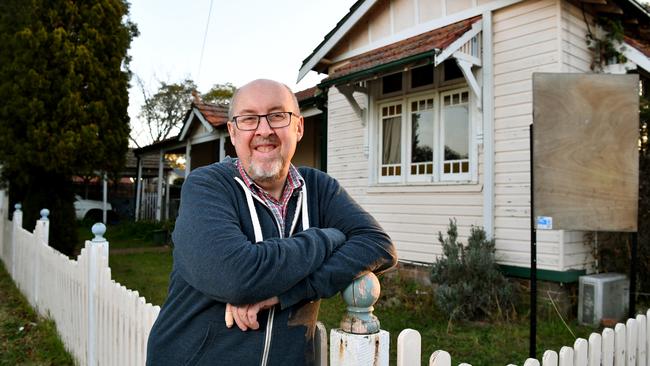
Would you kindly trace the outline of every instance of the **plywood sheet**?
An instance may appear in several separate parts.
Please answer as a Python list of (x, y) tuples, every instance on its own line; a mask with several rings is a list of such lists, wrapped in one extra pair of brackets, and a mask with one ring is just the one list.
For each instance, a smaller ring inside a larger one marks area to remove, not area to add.
[(533, 77), (534, 154), (533, 158), (535, 215), (552, 217), (552, 229), (603, 231), (637, 231), (638, 185), (638, 150), (637, 145), (639, 121), (638, 108), (638, 75), (570, 74), (536, 73)]

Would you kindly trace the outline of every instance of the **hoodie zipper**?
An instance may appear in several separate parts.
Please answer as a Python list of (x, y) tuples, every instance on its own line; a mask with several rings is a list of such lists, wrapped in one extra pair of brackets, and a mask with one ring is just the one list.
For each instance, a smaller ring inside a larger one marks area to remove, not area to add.
[[(267, 366), (272, 336), (275, 307), (270, 309), (267, 321), (264, 347), (260, 366)], [(293, 232), (297, 220), (297, 216), (300, 214), (302, 206), (302, 192), (301, 190), (296, 206), (293, 223), (289, 233), (289, 237)], [(278, 221), (271, 212), (272, 217), (277, 226), (280, 238), (284, 238), (284, 233)], [(271, 211), (270, 207), (260, 198), (251, 194), (252, 197), (260, 202), (267, 210)], [(235, 178), (245, 190), (250, 191), (243, 182), (236, 178)], [(254, 215), (252, 211), (250, 215)]]

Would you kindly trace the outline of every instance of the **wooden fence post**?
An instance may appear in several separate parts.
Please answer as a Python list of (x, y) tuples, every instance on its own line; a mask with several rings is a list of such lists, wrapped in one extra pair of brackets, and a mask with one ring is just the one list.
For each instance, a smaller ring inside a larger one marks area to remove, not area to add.
[(380, 296), (380, 286), (377, 277), (371, 272), (357, 279), (342, 292), (343, 298), (347, 305), (347, 313), (340, 325), (340, 329), (333, 329), (330, 334), (330, 366), (387, 366), (389, 359), (389, 333), (380, 329), (378, 319), (372, 313), (374, 304)]
[(107, 241), (103, 236), (106, 231), (106, 226), (102, 223), (97, 223), (92, 226), (91, 230), (95, 236), (87, 247), (89, 249), (88, 254), (88, 270), (87, 277), (88, 281), (87, 302), (88, 311), (87, 328), (87, 364), (93, 366), (97, 364), (96, 354), (97, 340), (97, 316), (96, 312), (97, 298), (97, 282), (99, 269), (97, 265), (100, 252), (107, 248)]
[(40, 271), (41, 263), (41, 251), (38, 245), (48, 245), (49, 231), (49, 210), (45, 208), (40, 211), (41, 217), (36, 223), (34, 231), (36, 242), (33, 246), (35, 250), (34, 252), (33, 265), (34, 274), (33, 279), (33, 306), (36, 308), (37, 312), (41, 311), (39, 304)]
[(11, 275), (15, 282), (16, 278), (16, 264), (15, 266), (16, 258), (15, 254), (16, 250), (16, 239), (18, 230), (22, 227), (22, 222), (23, 214), (21, 210), (23, 206), (19, 203), (14, 206), (15, 210), (13, 216), (13, 227), (12, 236), (10, 241), (12, 262), (11, 265)]

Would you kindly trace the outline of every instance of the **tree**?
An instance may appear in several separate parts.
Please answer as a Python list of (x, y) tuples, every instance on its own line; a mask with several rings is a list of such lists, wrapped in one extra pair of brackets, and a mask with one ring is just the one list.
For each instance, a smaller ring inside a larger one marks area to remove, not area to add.
[[(181, 128), (184, 122), (183, 118), (194, 100), (193, 93), (198, 93), (196, 84), (189, 78), (177, 83), (159, 81), (159, 88), (152, 96), (148, 93), (143, 81), (138, 77), (137, 81), (144, 99), (139, 116), (143, 123), (151, 144), (167, 139)], [(216, 84), (205, 94), (198, 94), (203, 102), (218, 104), (228, 104), (236, 89), (230, 82), (223, 84)], [(140, 148), (140, 144), (133, 135), (130, 140)]]
[(137, 35), (137, 27), (127, 19), (129, 5), (123, 0), (94, 0), (76, 2), (59, 0), (2, 0), (0, 6), (0, 96), (3, 102), (0, 108), (0, 164), (2, 168), (0, 180), (10, 187), (11, 202), (23, 201), (25, 226), (31, 228), (41, 208), (46, 207), (51, 211), (51, 244), (66, 254), (71, 254), (77, 241), (74, 222), (73, 193), (71, 177), (75, 175), (88, 175), (101, 170), (115, 176), (123, 166), (128, 145), (129, 119), (127, 112), (128, 101), (129, 59), (127, 53), (132, 37)]
[(233, 95), (236, 90), (236, 87), (230, 83), (226, 83), (224, 84), (216, 84), (206, 93), (202, 95), (202, 101), (206, 102), (218, 104), (229, 104), (231, 99)]

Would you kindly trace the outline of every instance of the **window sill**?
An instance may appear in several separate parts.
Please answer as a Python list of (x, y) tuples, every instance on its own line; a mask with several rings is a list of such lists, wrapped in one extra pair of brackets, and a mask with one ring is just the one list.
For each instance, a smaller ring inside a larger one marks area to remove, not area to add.
[(482, 192), (483, 188), (483, 184), (473, 181), (459, 181), (457, 182), (446, 182), (424, 183), (378, 183), (370, 185), (367, 190), (367, 194), (392, 193), (411, 193), (415, 192), (422, 193), (437, 193), (460, 192)]

